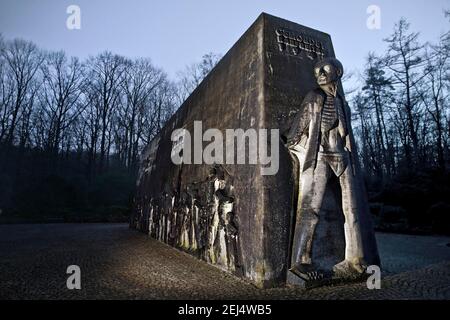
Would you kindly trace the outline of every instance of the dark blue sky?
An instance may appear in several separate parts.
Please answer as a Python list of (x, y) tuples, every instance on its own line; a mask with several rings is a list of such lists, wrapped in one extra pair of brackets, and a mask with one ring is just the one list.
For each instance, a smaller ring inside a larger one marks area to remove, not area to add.
[[(369, 51), (383, 51), (385, 44), (381, 41), (391, 33), (395, 22), (403, 16), (411, 22), (412, 30), (421, 32), (421, 41), (435, 41), (441, 32), (449, 29), (450, 24), (443, 14), (443, 9), (450, 9), (450, 0), (399, 0), (395, 1), (373, 0), (330, 1), (296, 0), (291, 1), (269, 0), (206, 0), (169, 0), (157, 1), (131, 0), (125, 1), (109, 0), (0, 0), (0, 31), (6, 39), (18, 37), (33, 41), (38, 45), (46, 49), (63, 49), (70, 55), (85, 57), (95, 54), (103, 50), (110, 50), (128, 57), (150, 57), (156, 65), (162, 67), (172, 77), (186, 65), (198, 60), (203, 54), (211, 51), (224, 54), (251, 24), (262, 11), (329, 33), (332, 37), (337, 56), (348, 70), (362, 69), (365, 57)], [(66, 25), (67, 14), (65, 9), (72, 4), (77, 4), (81, 9), (81, 30), (67, 30)], [(369, 30), (366, 25), (368, 6), (374, 4), (381, 8), (381, 30)]]

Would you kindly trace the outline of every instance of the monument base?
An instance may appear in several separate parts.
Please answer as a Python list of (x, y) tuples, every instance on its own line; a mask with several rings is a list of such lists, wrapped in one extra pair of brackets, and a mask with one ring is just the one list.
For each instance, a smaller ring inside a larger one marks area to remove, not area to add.
[(331, 285), (333, 282), (331, 275), (329, 275), (319, 280), (309, 280), (307, 281), (298, 276), (289, 270), (287, 273), (286, 283), (289, 285), (305, 289), (310, 289), (326, 285)]
[(323, 286), (329, 286), (342, 284), (347, 283), (356, 283), (366, 281), (369, 275), (363, 272), (360, 276), (338, 277), (334, 276), (331, 273), (320, 280), (311, 280), (307, 281), (298, 276), (292, 272), (288, 270), (286, 280), (286, 284), (290, 286), (294, 286), (298, 288), (306, 289), (310, 289)]

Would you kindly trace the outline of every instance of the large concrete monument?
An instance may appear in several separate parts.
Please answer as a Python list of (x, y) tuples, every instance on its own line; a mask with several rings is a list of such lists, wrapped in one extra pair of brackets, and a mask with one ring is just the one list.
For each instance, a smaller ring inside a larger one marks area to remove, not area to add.
[[(249, 279), (261, 287), (281, 286), (287, 283), (305, 286), (316, 279), (361, 275), (367, 265), (380, 264), (364, 189), (359, 170), (350, 122), (350, 112), (345, 101), (340, 79), (343, 69), (334, 56), (330, 35), (266, 14), (261, 14), (258, 18), (188, 98), (143, 153), (131, 226), (147, 233), (152, 237), (192, 254), (224, 270)], [(210, 129), (218, 129), (227, 139), (223, 146), (225, 157), (237, 155), (237, 161), (202, 161), (195, 156), (207, 149), (212, 142), (221, 144), (217, 134), (211, 139)], [(174, 151), (180, 143), (184, 146), (191, 140), (188, 136), (193, 137), (192, 161), (173, 162)], [(252, 129), (259, 134), (257, 143), (250, 143)], [(189, 134), (173, 135), (180, 128)], [(261, 157), (262, 146), (268, 152), (265, 157)], [(257, 148), (258, 161), (251, 161)], [(229, 141), (229, 129), (235, 130)], [(244, 131), (244, 138), (235, 132)]]

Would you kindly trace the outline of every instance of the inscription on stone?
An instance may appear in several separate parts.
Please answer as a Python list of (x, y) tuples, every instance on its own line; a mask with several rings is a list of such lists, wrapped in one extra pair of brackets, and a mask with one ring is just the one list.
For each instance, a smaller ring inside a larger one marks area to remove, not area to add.
[(302, 50), (309, 53), (315, 53), (319, 57), (323, 58), (326, 54), (323, 44), (318, 40), (312, 37), (302, 33), (297, 33), (288, 29), (283, 28), (279, 28), (275, 31), (276, 33), (278, 46), (280, 51), (292, 55), (299, 55)]

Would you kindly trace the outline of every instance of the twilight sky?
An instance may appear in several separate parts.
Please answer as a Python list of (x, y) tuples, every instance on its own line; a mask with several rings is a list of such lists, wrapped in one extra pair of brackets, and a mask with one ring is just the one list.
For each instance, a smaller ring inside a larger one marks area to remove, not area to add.
[[(0, 0), (0, 31), (6, 39), (18, 37), (33, 41), (43, 49), (63, 49), (69, 54), (83, 58), (107, 50), (129, 57), (150, 57), (154, 64), (165, 69), (172, 78), (188, 64), (199, 60), (204, 53), (212, 52), (225, 54), (262, 11), (329, 33), (332, 38), (337, 57), (342, 61), (347, 70), (360, 70), (364, 64), (364, 59), (369, 51), (382, 52), (386, 45), (381, 40), (391, 34), (395, 22), (404, 17), (411, 21), (411, 30), (421, 32), (421, 41), (435, 41), (441, 33), (450, 28), (450, 22), (444, 17), (443, 10), (450, 9), (450, 0), (360, 0), (338, 1), (323, 0), (317, 1), (292, 0), (287, 1), (277, 0), (137, 0)], [(81, 30), (70, 30), (66, 27), (67, 7), (73, 4), (81, 8)], [(369, 5), (378, 5), (381, 10), (381, 29), (371, 30), (367, 28), (366, 22), (369, 15), (366, 11)]]

